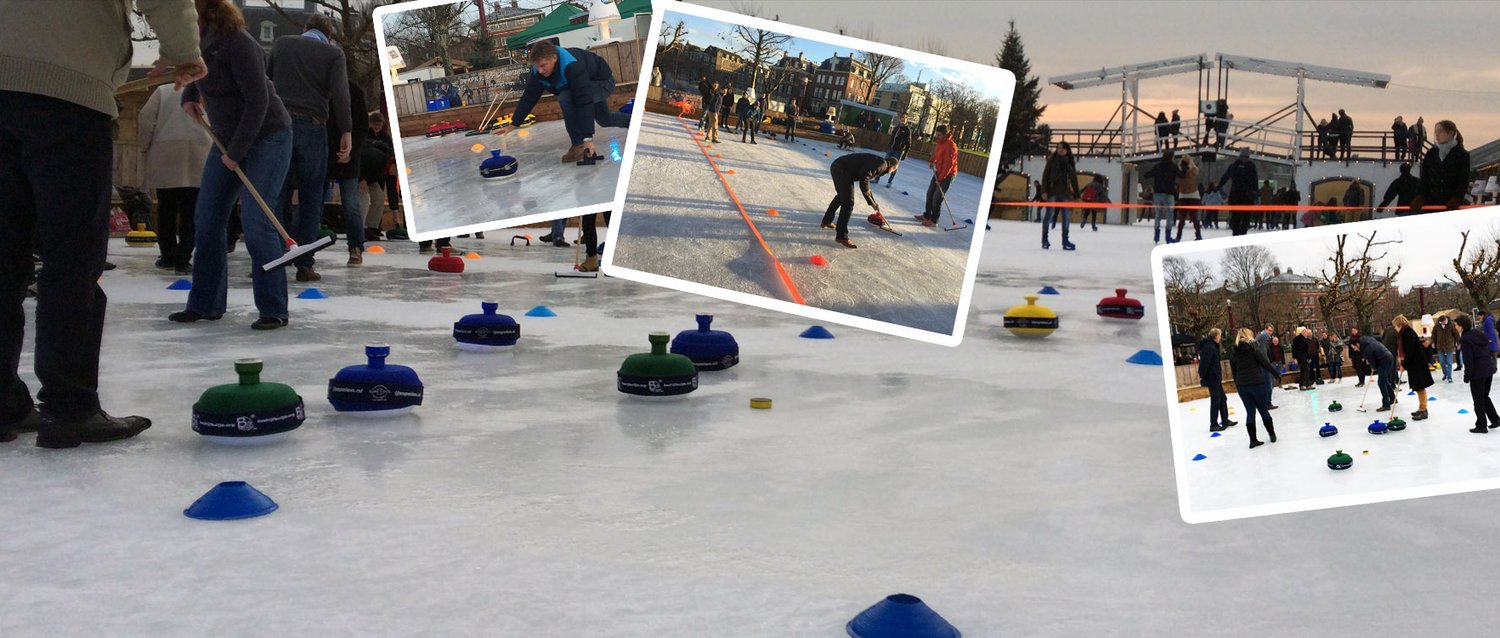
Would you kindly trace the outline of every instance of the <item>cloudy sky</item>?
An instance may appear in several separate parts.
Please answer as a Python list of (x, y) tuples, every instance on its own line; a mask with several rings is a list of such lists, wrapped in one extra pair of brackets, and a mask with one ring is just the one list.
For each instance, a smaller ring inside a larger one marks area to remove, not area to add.
[[(1469, 246), (1500, 236), (1500, 217), (1488, 213), (1480, 224), (1462, 217), (1477, 214), (1473, 210), (1455, 214), (1445, 214), (1440, 217), (1442, 221), (1402, 230), (1378, 230), (1376, 241), (1398, 240), (1399, 244), (1387, 246), (1388, 258), (1382, 262), (1403, 267), (1396, 283), (1404, 292), (1414, 285), (1426, 285), (1453, 276), (1452, 261), (1462, 242), (1461, 231), (1470, 230)], [(1314, 274), (1329, 266), (1328, 260), (1337, 244), (1334, 237), (1287, 241), (1273, 241), (1284, 236), (1280, 232), (1261, 235), (1272, 241), (1261, 244), (1276, 255), (1283, 269), (1290, 268), (1298, 273)], [(1217, 265), (1222, 260), (1223, 252), (1216, 250), (1186, 256), (1191, 259)], [(1363, 247), (1365, 240), (1351, 236), (1346, 244), (1346, 251), (1353, 247)], [(1500, 213), (1500, 209), (1490, 208), (1485, 210)]]
[[(713, 46), (733, 50), (743, 45), (742, 41), (732, 35), (732, 23), (717, 21), (668, 11), (664, 16), (665, 24), (674, 25), (680, 20), (686, 23), (686, 39), (693, 44), (704, 47)], [(939, 77), (967, 85), (988, 98), (1000, 98), (998, 89), (982, 81), (978, 75), (949, 67), (937, 67), (906, 61), (901, 71), (903, 75), (914, 80), (919, 77), (924, 81)], [(803, 53), (811, 61), (818, 63), (836, 54), (848, 57), (852, 52), (846, 47), (837, 47), (814, 39), (795, 38), (781, 47), (792, 55)]]
[[(992, 64), (1009, 20), (1014, 18), (1036, 75), (1040, 78), (1180, 56), (1226, 53), (1392, 75), (1391, 88), (1375, 89), (1308, 82), (1307, 106), (1318, 117), (1344, 107), (1360, 130), (1386, 130), (1397, 113), (1410, 122), (1422, 114), (1430, 125), (1441, 118), (1456, 121), (1470, 148), (1500, 138), (1500, 71), (1495, 43), (1500, 17), (1500, 2), (1360, 2), (1335, 0), (1323, 2), (1071, 2), (799, 0), (692, 0), (697, 4), (733, 11), (758, 10), (760, 15), (824, 31), (841, 25), (855, 33), (874, 32), (875, 40), (921, 49), (924, 42), (939, 42), (947, 56)], [(1056, 128), (1101, 127), (1119, 103), (1118, 85), (1070, 91), (1045, 86), (1041, 100), (1050, 106), (1042, 120)], [(1295, 79), (1232, 72), (1230, 87), (1231, 110), (1238, 116), (1260, 118), (1296, 101)], [(1142, 81), (1141, 106), (1149, 111), (1195, 108), (1197, 74)]]

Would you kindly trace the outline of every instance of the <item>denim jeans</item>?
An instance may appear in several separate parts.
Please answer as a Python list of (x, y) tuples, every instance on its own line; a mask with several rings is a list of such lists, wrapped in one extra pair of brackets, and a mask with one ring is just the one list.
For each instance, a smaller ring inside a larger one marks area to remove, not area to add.
[(34, 367), (40, 386), (36, 396), (44, 412), (67, 419), (98, 412), (98, 371), (107, 297), (96, 281), (103, 269), (109, 237), (112, 162), (111, 117), (67, 101), (33, 94), (0, 91), (0, 195), (0, 291), (0, 423), (9, 424), (27, 415), (34, 405), (29, 389), (18, 375), (26, 320), (23, 301), (33, 271), (32, 248), (38, 247), (44, 265), (37, 277)]
[(945, 199), (945, 194), (956, 177), (955, 173), (942, 180), (937, 180), (935, 175), (930, 181), (926, 196), (926, 207), (923, 213), (927, 218), (935, 222), (940, 219)]
[(1160, 240), (1161, 224), (1165, 217), (1167, 228), (1167, 238), (1170, 243), (1175, 219), (1175, 206), (1176, 196), (1171, 194), (1156, 193), (1152, 195), (1154, 222), (1154, 234), (1157, 240)]
[(1269, 431), (1273, 426), (1272, 418), (1269, 413), (1271, 389), (1270, 385), (1254, 385), (1250, 386), (1241, 386), (1236, 389), (1246, 410), (1246, 426), (1249, 437), (1252, 441), (1257, 439), (1256, 425), (1258, 413)]
[[(234, 202), (245, 190), (239, 178), (222, 164), (220, 152), (214, 147), (205, 163), (196, 212), (196, 250), (193, 262), (193, 280), (186, 308), (203, 316), (216, 317), (224, 314), (227, 307), (228, 277), (225, 230)], [(261, 317), (288, 319), (286, 268), (265, 272), (263, 265), (286, 254), (283, 241), (264, 212), (258, 209), (258, 204), (248, 203), (242, 212), (243, 239), (251, 258), (254, 300)], [(258, 139), (240, 164), (241, 169), (264, 198), (275, 199), (285, 181), (292, 154), (292, 129), (284, 129)]]
[(348, 247), (364, 249), (364, 198), (359, 188), (359, 180), (355, 178), (337, 179), (343, 210)]
[(1395, 388), (1397, 380), (1396, 364), (1394, 360), (1381, 364), (1378, 369), (1378, 379), (1377, 384), (1382, 397), (1382, 406), (1389, 406), (1393, 404), (1395, 400)]
[(582, 112), (575, 106), (571, 90), (565, 90), (556, 96), (564, 117), (565, 126), (573, 145), (581, 144), (586, 137), (593, 137), (588, 128), (590, 118), (600, 127), (627, 128), (630, 123), (631, 114), (612, 111), (609, 106), (608, 101), (616, 86), (613, 77), (593, 82), (591, 88), (594, 97), (592, 113)]
[(1443, 375), (1442, 379), (1446, 381), (1451, 381), (1452, 377), (1452, 373), (1453, 353), (1449, 352), (1439, 352), (1438, 357)]
[[(1061, 216), (1062, 226), (1062, 240), (1064, 244), (1068, 243), (1070, 221), (1069, 220), (1071, 209), (1066, 207), (1044, 207), (1044, 216), (1042, 224), (1042, 239), (1044, 244), (1048, 244), (1048, 232), (1050, 227), (1054, 222), (1057, 216)], [(1059, 198), (1048, 197), (1046, 201), (1057, 202), (1064, 201)]]
[(565, 238), (565, 233), (567, 220), (565, 217), (552, 220), (551, 225), (551, 235), (554, 241)]
[(1203, 383), (1208, 387), (1211, 397), (1210, 407), (1208, 413), (1210, 427), (1229, 422), (1227, 403), (1227, 396), (1224, 390), (1222, 379), (1213, 379)]
[[(279, 198), (266, 197), (266, 191), (261, 191), (267, 202), (278, 202), (277, 213), (284, 227), (298, 244), (308, 244), (318, 239), (322, 219), (328, 162), (328, 138), (326, 125), (304, 116), (293, 116), (290, 132), (291, 155), (289, 168), (284, 176), (284, 185), (280, 185)], [(309, 253), (293, 262), (300, 268), (312, 268), (316, 260)], [(294, 216), (291, 206), (293, 190), (297, 191), (298, 205)]]

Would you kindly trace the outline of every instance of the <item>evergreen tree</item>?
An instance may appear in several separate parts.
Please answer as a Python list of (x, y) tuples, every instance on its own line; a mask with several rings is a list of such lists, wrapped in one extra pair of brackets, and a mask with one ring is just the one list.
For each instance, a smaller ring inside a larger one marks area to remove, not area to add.
[(495, 52), (495, 41), (488, 33), (479, 32), (474, 42), (474, 51), (470, 57), (469, 63), (472, 70), (481, 70), (500, 66), (501, 61)]
[(1011, 104), (1008, 123), (1006, 128), (1000, 162), (1002, 169), (1008, 169), (1026, 154), (1046, 151), (1036, 147), (1037, 125), (1047, 106), (1040, 104), (1040, 77), (1032, 76), (1029, 60), (1025, 55), (1023, 43), (1012, 19), (1004, 39), (1001, 52), (996, 55), (996, 65), (1014, 73), (1017, 82), (1015, 95)]

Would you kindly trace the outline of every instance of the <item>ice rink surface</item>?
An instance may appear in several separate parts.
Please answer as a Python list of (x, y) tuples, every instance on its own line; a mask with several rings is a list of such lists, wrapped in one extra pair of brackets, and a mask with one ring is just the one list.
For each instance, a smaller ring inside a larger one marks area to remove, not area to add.
[[(423, 233), (613, 202), (620, 173), (620, 160), (612, 150), (623, 149), (627, 129), (598, 129), (595, 142), (599, 153), (607, 158), (592, 166), (578, 166), (558, 161), (570, 148), (570, 140), (561, 121), (549, 121), (518, 129), (503, 136), (489, 134), (468, 136), (461, 132), (438, 138), (406, 137), (402, 140), (413, 204), (407, 216), (412, 232)], [(486, 179), (479, 175), (480, 162), (490, 157), (492, 149), (517, 158), (520, 169), (511, 177)], [(486, 149), (476, 154), (472, 149), (478, 143)]]
[[(910, 159), (899, 169), (892, 188), (872, 184), (872, 193), (889, 222), (902, 236), (886, 233), (865, 220), (872, 211), (855, 186), (855, 207), (849, 223), (849, 238), (859, 247), (852, 250), (834, 243), (834, 230), (820, 228), (821, 219), (835, 191), (828, 167), (833, 160), (850, 152), (883, 153), (869, 149), (839, 150), (836, 145), (807, 140), (792, 142), (762, 136), (756, 145), (741, 142), (739, 134), (720, 130), (720, 142), (707, 149), (729, 185), (776, 259), (767, 255), (692, 135), (673, 115), (645, 114), (626, 200), (616, 223), (621, 226), (611, 265), (745, 293), (793, 302), (774, 265), (779, 262), (808, 306), (948, 335), (953, 333), (974, 229), (943, 231), (950, 224), (947, 212), (938, 227), (925, 228), (912, 217), (923, 212), (926, 190), (932, 174), (925, 161)], [(960, 173), (947, 196), (957, 221), (975, 218), (983, 182), (977, 177)], [(826, 267), (809, 262), (814, 255), (827, 259)]]
[[(1119, 286), (1154, 309), (1142, 230), (1109, 226), (1080, 239), (1078, 253), (1034, 248), (1036, 224), (997, 221), (989, 234), (965, 342), (951, 349), (833, 325), (833, 341), (799, 340), (802, 320), (609, 278), (565, 281), (552, 273), (572, 265), (571, 249), (508, 247), (499, 233), (455, 245), (483, 254), (462, 277), (428, 273), (411, 243), (385, 243), (391, 253), (367, 256), (364, 269), (326, 268), (323, 300), (291, 300), (291, 326), (267, 333), (251, 332), (248, 279), (232, 275), (231, 311), (221, 322), (179, 325), (164, 320), (187, 296), (151, 265), (155, 251), (110, 244), (116, 269), (103, 277), (111, 301), (101, 389), (107, 410), (151, 416), (154, 427), (131, 441), (60, 451), (36, 449), (29, 434), (0, 447), (0, 636), (338, 636), (839, 637), (848, 619), (890, 593), (917, 594), (968, 636), (1489, 636), (1500, 614), (1483, 600), (1500, 555), (1482, 549), (1494, 530), (1495, 495), (1480, 493), (1200, 525), (1179, 520), (1161, 369), (1124, 363), (1135, 350), (1159, 348), (1153, 313), (1138, 327), (1103, 324), (1093, 306)], [(200, 440), (189, 427), (190, 406), (207, 386), (232, 382), (234, 358), (265, 358), (264, 380), (292, 384), (308, 402), (309, 421), (282, 445), (227, 449)], [(647, 350), (646, 332), (690, 329), (696, 312), (708, 312), (741, 343), (743, 364), (703, 378), (702, 388), (682, 402), (637, 404), (614, 390), (614, 372), (627, 354)], [(377, 339), (392, 344), (391, 363), (413, 366), (427, 384), (426, 403), (408, 418), (371, 423), (335, 416), (324, 398), (327, 379)], [(496, 298), (523, 326), (515, 353), (490, 356), (460, 353), (451, 341), (451, 324), (486, 298)], [(282, 505), (270, 516), (236, 523), (185, 519), (181, 510), (222, 480), (248, 480)], [(1063, 293), (1041, 299), (1061, 315), (1061, 330), (1044, 341), (1021, 341), (998, 327), (1004, 311), (1045, 284)], [(1392, 445), (1437, 427), (1417, 425), (1387, 437)], [(548, 320), (520, 314), (543, 303), (560, 315)], [(775, 399), (770, 412), (747, 407), (757, 395)], [(231, 255), (232, 274), (250, 268), (242, 251)], [(34, 383), (28, 341), (22, 375)], [(1290, 439), (1260, 452), (1289, 453)]]

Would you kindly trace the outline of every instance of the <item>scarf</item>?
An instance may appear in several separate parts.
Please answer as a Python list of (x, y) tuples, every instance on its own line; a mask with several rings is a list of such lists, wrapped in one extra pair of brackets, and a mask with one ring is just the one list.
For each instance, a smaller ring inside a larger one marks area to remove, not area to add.
[(1457, 146), (1457, 136), (1456, 136), (1447, 142), (1435, 144), (1435, 146), (1438, 150), (1440, 160), (1445, 161), (1447, 156), (1451, 150)]
[(315, 29), (309, 29), (303, 34), (304, 36), (318, 40), (324, 43), (332, 44), (327, 36), (319, 30)]

